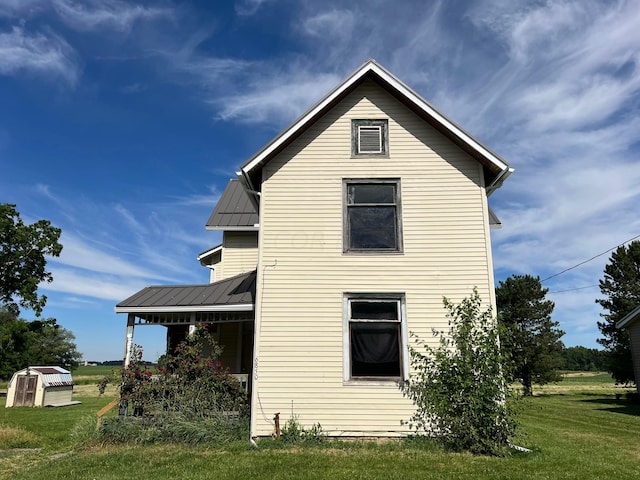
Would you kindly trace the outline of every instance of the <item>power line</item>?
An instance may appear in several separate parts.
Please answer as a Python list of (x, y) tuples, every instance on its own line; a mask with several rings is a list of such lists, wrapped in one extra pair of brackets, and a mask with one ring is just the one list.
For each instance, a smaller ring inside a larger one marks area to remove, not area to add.
[(562, 293), (569, 292), (586, 289), (597, 287), (600, 285), (594, 284), (596, 285), (591, 285), (587, 286), (572, 288), (573, 289), (568, 289), (556, 291), (548, 292), (550, 294)]
[(556, 277), (576, 268), (589, 262), (597, 258), (606, 254), (611, 251), (632, 241), (640, 237), (640, 235), (636, 235), (636, 236), (622, 243), (607, 250), (588, 259), (568, 268), (563, 270), (544, 279), (540, 282), (544, 282), (552, 278)]

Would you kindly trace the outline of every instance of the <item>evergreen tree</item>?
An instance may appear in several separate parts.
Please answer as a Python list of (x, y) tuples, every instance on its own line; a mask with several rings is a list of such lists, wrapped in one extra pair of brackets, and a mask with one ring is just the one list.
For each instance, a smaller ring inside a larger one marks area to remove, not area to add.
[(605, 349), (607, 356), (607, 368), (617, 382), (622, 383), (633, 381), (634, 377), (631, 355), (630, 341), (627, 329), (617, 329), (616, 324), (640, 304), (640, 241), (635, 241), (626, 246), (620, 246), (613, 252), (609, 262), (605, 267), (604, 276), (599, 283), (601, 292), (606, 298), (596, 300), (608, 313), (600, 314), (605, 320), (597, 323), (603, 337), (597, 340)]
[(498, 318), (501, 330), (501, 345), (505, 355), (511, 359), (512, 375), (522, 383), (524, 396), (531, 396), (533, 384), (543, 385), (550, 382), (562, 380), (557, 370), (564, 364), (561, 354), (563, 345), (560, 339), (565, 333), (558, 328), (559, 324), (551, 319), (555, 303), (545, 298), (548, 290), (542, 287), (539, 277), (527, 275), (514, 275), (500, 282), (496, 292)]

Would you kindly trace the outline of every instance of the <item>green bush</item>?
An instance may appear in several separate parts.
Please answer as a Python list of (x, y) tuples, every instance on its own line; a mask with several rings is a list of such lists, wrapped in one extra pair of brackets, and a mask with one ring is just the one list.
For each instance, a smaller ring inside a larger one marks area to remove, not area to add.
[(433, 331), (439, 341), (438, 348), (433, 348), (414, 336), (416, 347), (410, 347), (412, 371), (409, 381), (401, 386), (403, 393), (413, 401), (417, 408), (408, 423), (412, 428), (435, 438), (449, 449), (479, 454), (502, 455), (507, 451), (510, 437), (515, 431), (514, 411), (511, 407), (509, 390), (506, 385), (503, 359), (500, 350), (496, 323), (490, 310), (482, 311), (479, 293), (474, 289), (473, 294), (456, 306), (444, 298), (444, 306), (448, 310), (449, 332)]
[(107, 420), (103, 426), (100, 441), (107, 442), (128, 442), (141, 443), (174, 442), (191, 444), (204, 443), (222, 444), (249, 437), (247, 395), (236, 378), (223, 368), (217, 359), (223, 351), (203, 325), (177, 347), (174, 354), (165, 356), (153, 372), (142, 360), (142, 348), (137, 345), (133, 346), (131, 363), (122, 373), (121, 396), (121, 412), (123, 416)]

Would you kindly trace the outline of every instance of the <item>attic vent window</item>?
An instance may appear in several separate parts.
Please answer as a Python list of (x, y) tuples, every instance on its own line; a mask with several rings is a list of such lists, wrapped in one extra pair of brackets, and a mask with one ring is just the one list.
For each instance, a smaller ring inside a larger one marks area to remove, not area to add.
[(352, 120), (352, 154), (355, 156), (388, 156), (388, 120)]
[(358, 153), (382, 153), (382, 126), (358, 126)]

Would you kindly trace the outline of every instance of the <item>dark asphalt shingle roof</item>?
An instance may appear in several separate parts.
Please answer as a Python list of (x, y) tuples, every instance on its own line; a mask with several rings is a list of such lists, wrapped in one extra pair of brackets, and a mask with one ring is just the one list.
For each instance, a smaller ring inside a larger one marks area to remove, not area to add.
[(141, 308), (156, 308), (160, 311), (173, 307), (200, 307), (204, 310), (213, 307), (235, 306), (242, 305), (253, 306), (255, 295), (256, 271), (239, 275), (212, 284), (198, 285), (154, 286), (146, 287), (125, 300), (116, 305), (116, 312), (123, 313)]
[(240, 180), (234, 179), (229, 182), (207, 222), (205, 226), (209, 228), (224, 227), (252, 227), (259, 222), (259, 218), (255, 208), (239, 181)]

